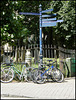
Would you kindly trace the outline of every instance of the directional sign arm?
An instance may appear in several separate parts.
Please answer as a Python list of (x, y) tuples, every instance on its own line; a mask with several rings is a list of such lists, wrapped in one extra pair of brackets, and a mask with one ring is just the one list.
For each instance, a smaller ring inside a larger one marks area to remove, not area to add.
[(42, 13), (45, 13), (53, 11), (53, 9), (50, 9), (42, 11)]
[(57, 20), (57, 22), (63, 22), (63, 20)]
[(42, 19), (42, 21), (49, 21), (56, 20), (56, 18), (51, 18), (47, 19)]
[(42, 17), (52, 17), (56, 16), (56, 14), (53, 14), (49, 15), (42, 15)]
[(52, 21), (45, 20), (47, 21), (42, 21), (42, 27), (45, 27), (56, 26), (57, 22), (63, 22), (63, 20), (50, 20)]
[(63, 22), (63, 20), (47, 20), (43, 21), (42, 19), (42, 23), (50, 23), (57, 22), (55, 23), (59, 22)]
[(19, 12), (19, 14), (24, 15), (41, 15), (38, 13), (31, 13), (23, 12)]
[(42, 23), (42, 27), (47, 27), (56, 26), (57, 22), (53, 22), (49, 23)]

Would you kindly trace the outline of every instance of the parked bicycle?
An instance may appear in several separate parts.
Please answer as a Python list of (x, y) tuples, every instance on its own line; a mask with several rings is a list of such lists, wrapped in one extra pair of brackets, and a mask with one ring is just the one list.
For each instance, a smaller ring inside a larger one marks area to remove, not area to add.
[[(18, 63), (21, 64), (22, 68), (22, 71), (18, 70), (15, 66), (14, 64), (8, 63), (4, 63), (2, 64), (1, 75), (1, 82), (7, 83), (12, 81), (14, 78), (16, 73), (18, 76), (19, 80), (22, 80), (24, 78), (25, 81), (33, 80), (31, 81), (35, 82), (33, 76), (33, 74), (35, 70), (35, 68), (31, 67), (26, 67), (26, 63)], [(32, 72), (32, 70), (33, 70), (33, 71)]]
[[(56, 68), (56, 66), (54, 66), (54, 63), (56, 63), (56, 61), (52, 63), (50, 63), (52, 60), (48, 60), (49, 61), (49, 64), (42, 64), (40, 65), (42, 67), (36, 68), (35, 72), (34, 72), (34, 79), (36, 83), (43, 83), (46, 82), (46, 79), (50, 78), (50, 79), (52, 79), (54, 82), (63, 82), (64, 81), (64, 76), (63, 73), (58, 68)], [(47, 70), (45, 70), (46, 67), (45, 66), (49, 66), (49, 68)], [(44, 67), (43, 66), (44, 66)]]

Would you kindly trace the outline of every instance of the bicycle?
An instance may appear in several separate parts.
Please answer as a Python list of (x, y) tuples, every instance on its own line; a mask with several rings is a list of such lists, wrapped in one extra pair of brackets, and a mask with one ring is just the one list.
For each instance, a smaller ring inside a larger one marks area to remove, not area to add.
[[(23, 67), (21, 66), (22, 67), (22, 71), (19, 71), (17, 68), (15, 68), (15, 65), (10, 63), (4, 63), (2, 64), (2, 67), (5, 67), (1, 69), (1, 82), (3, 82), (3, 83), (8, 83), (8, 82), (11, 82), (14, 78), (16, 73), (18, 75), (19, 80), (20, 80), (24, 78), (25, 79), (25, 81), (29, 81), (29, 79), (32, 80), (34, 82), (34, 80), (33, 80), (34, 78), (33, 77), (34, 70), (35, 68), (32, 67), (26, 67), (26, 63), (18, 63), (23, 65)], [(24, 64), (24, 65), (23, 64)], [(32, 71), (33, 70), (33, 71)]]
[[(55, 82), (59, 82), (59, 83), (64, 81), (64, 76), (62, 72), (57, 68), (54, 66), (53, 65), (56, 61), (52, 63), (50, 63), (50, 61), (51, 61), (53, 60), (49, 60), (48, 59), (49, 63), (50, 64), (42, 64), (38, 66), (40, 66), (42, 67), (37, 68), (34, 73), (34, 79), (36, 83), (45, 83), (47, 81), (45, 80), (49, 78), (48, 77), (54, 81)], [(48, 66), (50, 67), (46, 70), (44, 69), (47, 68), (42, 66)], [(51, 67), (51, 65), (52, 65), (52, 66)]]

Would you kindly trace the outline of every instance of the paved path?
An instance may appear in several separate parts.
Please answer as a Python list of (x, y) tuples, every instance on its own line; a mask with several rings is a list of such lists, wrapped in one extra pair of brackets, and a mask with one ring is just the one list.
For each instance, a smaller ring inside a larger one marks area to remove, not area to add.
[(16, 98), (35, 99), (75, 99), (75, 79), (74, 77), (72, 78), (66, 78), (64, 82), (62, 83), (57, 83), (50, 81), (52, 82), (47, 82), (44, 84), (38, 84), (31, 82), (19, 82), (5, 83), (1, 83), (1, 98), (9, 98), (9, 97), (14, 99)]

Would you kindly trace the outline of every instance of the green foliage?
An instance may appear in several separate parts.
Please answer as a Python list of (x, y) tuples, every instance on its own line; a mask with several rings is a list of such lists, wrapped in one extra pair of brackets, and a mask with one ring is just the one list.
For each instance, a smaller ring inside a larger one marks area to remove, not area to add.
[(70, 48), (75, 49), (75, 44), (74, 46), (75, 41), (74, 37), (75, 39), (75, 1), (62, 1), (60, 2), (62, 6), (60, 8), (58, 12), (57, 10), (58, 18), (59, 19), (63, 19), (64, 20), (63, 23), (58, 23), (58, 24), (54, 29), (55, 34), (54, 32), (55, 38), (57, 38), (56, 41), (58, 41), (58, 45), (63, 46), (67, 47), (65, 48)]
[[(32, 38), (33, 42), (37, 39), (38, 40), (39, 31), (38, 16), (27, 16), (19, 15), (19, 12), (39, 12), (39, 5), (40, 3), (45, 6), (47, 1), (13, 1), (7, 0), (9, 1), (5, 1), (0, 3), (1, 9), (1, 41), (2, 45), (7, 42), (8, 42), (12, 45), (23, 45), (28, 43), (29, 41), (28, 42), (28, 37), (29, 37), (33, 34), (36, 36), (34, 37), (38, 37), (33, 39)], [(6, 27), (6, 32), (5, 30), (5, 26), (8, 25), (8, 27)]]
[[(57, 19), (62, 19), (65, 21), (61, 23), (56, 24), (58, 25), (56, 26), (47, 28), (43, 28), (43, 32), (44, 36), (43, 39), (43, 43), (51, 44), (59, 46), (64, 46), (68, 48), (75, 48), (75, 1), (43, 1), (11, 1), (10, 0), (6, 1), (0, 2), (1, 12), (1, 41), (2, 45), (6, 43), (7, 42), (9, 42), (10, 45), (24, 45), (30, 43), (39, 43), (39, 18), (38, 16), (20, 15), (19, 16), (19, 12), (34, 12), (39, 13), (39, 4), (42, 4), (42, 10), (51, 9), (53, 9), (53, 12), (51, 13), (57, 13)], [(46, 37), (48, 38), (45, 38)]]

